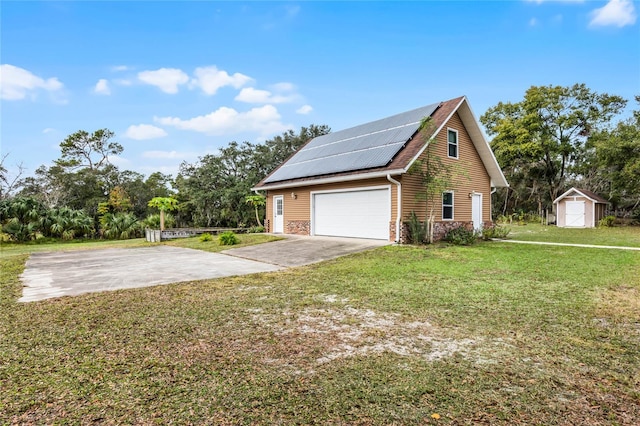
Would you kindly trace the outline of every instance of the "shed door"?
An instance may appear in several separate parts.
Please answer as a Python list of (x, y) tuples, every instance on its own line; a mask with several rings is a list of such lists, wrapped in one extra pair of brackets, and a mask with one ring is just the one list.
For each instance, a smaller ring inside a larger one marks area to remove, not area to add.
[(273, 208), (274, 223), (273, 230), (274, 233), (283, 233), (284, 229), (284, 222), (283, 217), (284, 219), (284, 201), (283, 196), (275, 196), (273, 200), (274, 203)]
[(567, 201), (566, 204), (565, 227), (585, 227), (585, 201)]
[(317, 193), (313, 195), (312, 218), (312, 229), (314, 235), (334, 236), (378, 239), (389, 240), (389, 226), (391, 209), (390, 192), (389, 188), (382, 189), (358, 190), (341, 192)]

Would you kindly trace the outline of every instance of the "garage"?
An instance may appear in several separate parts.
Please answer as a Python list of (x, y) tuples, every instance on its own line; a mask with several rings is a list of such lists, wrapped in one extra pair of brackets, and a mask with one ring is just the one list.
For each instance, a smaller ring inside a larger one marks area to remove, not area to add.
[(390, 187), (379, 188), (359, 189), (312, 193), (312, 235), (334, 236), (388, 240), (391, 209)]

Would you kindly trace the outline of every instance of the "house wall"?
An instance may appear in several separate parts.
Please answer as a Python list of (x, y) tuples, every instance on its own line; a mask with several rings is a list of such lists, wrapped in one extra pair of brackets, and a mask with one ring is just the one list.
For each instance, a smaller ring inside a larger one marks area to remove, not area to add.
[[(437, 156), (443, 164), (449, 167), (452, 173), (452, 180), (448, 188), (454, 192), (454, 222), (467, 222), (472, 221), (471, 203), (470, 192), (482, 193), (482, 218), (484, 222), (491, 222), (491, 183), (490, 178), (478, 153), (457, 112), (456, 112), (444, 126), (436, 138), (435, 143), (432, 142), (429, 148), (431, 155)], [(402, 209), (403, 221), (407, 221), (412, 211), (422, 220), (426, 219), (426, 201), (417, 194), (423, 193), (423, 186), (420, 177), (410, 173), (402, 176)], [(448, 158), (447, 128), (458, 131), (458, 159)], [(437, 198), (435, 205), (436, 221), (442, 221), (442, 207), (441, 198)], [(428, 153), (424, 152), (419, 159), (423, 159)]]
[[(456, 112), (442, 128), (436, 139), (428, 149), (440, 158), (443, 163), (450, 166), (455, 175), (449, 187), (454, 193), (454, 221), (442, 221), (441, 197), (436, 202), (436, 220), (441, 222), (436, 226), (436, 237), (440, 239), (449, 228), (460, 226), (472, 227), (471, 199), (470, 193), (482, 193), (482, 218), (487, 227), (491, 225), (491, 187), (490, 178), (457, 112)], [(273, 196), (283, 195), (284, 204), (284, 232), (289, 234), (310, 235), (311, 229), (311, 192), (319, 191), (360, 188), (378, 186), (391, 186), (391, 206), (389, 232), (391, 241), (403, 240), (403, 235), (396, 239), (397, 197), (397, 186), (384, 178), (363, 180), (320, 185), (302, 186), (288, 189), (267, 191), (267, 200), (265, 225), (267, 232), (273, 232)], [(402, 184), (402, 222), (407, 221), (413, 210), (421, 220), (425, 220), (426, 214), (425, 201), (418, 198), (417, 194), (422, 188), (420, 177), (409, 174), (399, 176), (391, 176)], [(447, 128), (458, 131), (458, 159), (447, 158)], [(400, 233), (404, 234), (403, 226)]]
[[(267, 190), (266, 220), (267, 224), (267, 232), (272, 232), (273, 210), (273, 196), (283, 195), (284, 204), (284, 233), (289, 234), (310, 235), (311, 229), (310, 219), (311, 217), (311, 192), (346, 189), (353, 189), (391, 185), (391, 206), (392, 210), (391, 214), (390, 229), (395, 234), (395, 222), (397, 215), (397, 189), (396, 185), (392, 184), (385, 178), (379, 178), (356, 181), (344, 182), (320, 185), (304, 186), (293, 188), (278, 190)], [(393, 234), (391, 239), (396, 239)], [(295, 193), (295, 198), (291, 195)]]

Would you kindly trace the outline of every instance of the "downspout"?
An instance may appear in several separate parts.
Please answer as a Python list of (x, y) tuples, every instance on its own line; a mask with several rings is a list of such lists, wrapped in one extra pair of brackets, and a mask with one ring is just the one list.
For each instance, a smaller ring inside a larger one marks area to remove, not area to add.
[(493, 224), (493, 210), (492, 212), (493, 204), (493, 198), (492, 196), (495, 192), (496, 194), (497, 188), (493, 186), (490, 192), (489, 204), (490, 208), (490, 212), (489, 217), (492, 224)]
[(395, 233), (396, 237), (396, 241), (398, 244), (401, 243), (400, 237), (401, 215), (402, 210), (401, 205), (401, 183), (398, 181), (392, 178), (390, 174), (387, 174), (386, 179), (397, 186), (397, 210), (396, 227), (396, 231)]

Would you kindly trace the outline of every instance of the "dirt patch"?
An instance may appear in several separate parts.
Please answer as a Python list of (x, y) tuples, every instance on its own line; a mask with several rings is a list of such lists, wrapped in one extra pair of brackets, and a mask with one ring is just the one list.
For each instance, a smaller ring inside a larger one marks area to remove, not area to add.
[[(267, 328), (281, 343), (286, 342), (287, 347), (295, 353), (294, 359), (311, 361), (312, 365), (318, 366), (338, 359), (384, 353), (391, 353), (401, 356), (420, 357), (431, 362), (456, 355), (481, 363), (493, 362), (496, 356), (504, 351), (509, 345), (499, 339), (491, 340), (481, 337), (454, 337), (452, 332), (435, 326), (427, 321), (405, 321), (400, 315), (392, 313), (381, 313), (368, 309), (359, 309), (347, 304), (348, 299), (333, 295), (320, 295), (319, 299), (331, 305), (325, 308), (307, 308), (297, 312), (285, 311), (278, 314), (261, 312), (257, 310), (250, 310), (253, 326)], [(293, 358), (281, 359), (270, 357), (268, 363), (285, 362), (290, 366)]]
[(599, 294), (596, 316), (593, 321), (602, 327), (620, 326), (633, 329), (640, 335), (640, 290), (636, 287), (624, 286), (620, 286), (615, 288), (606, 290)]

